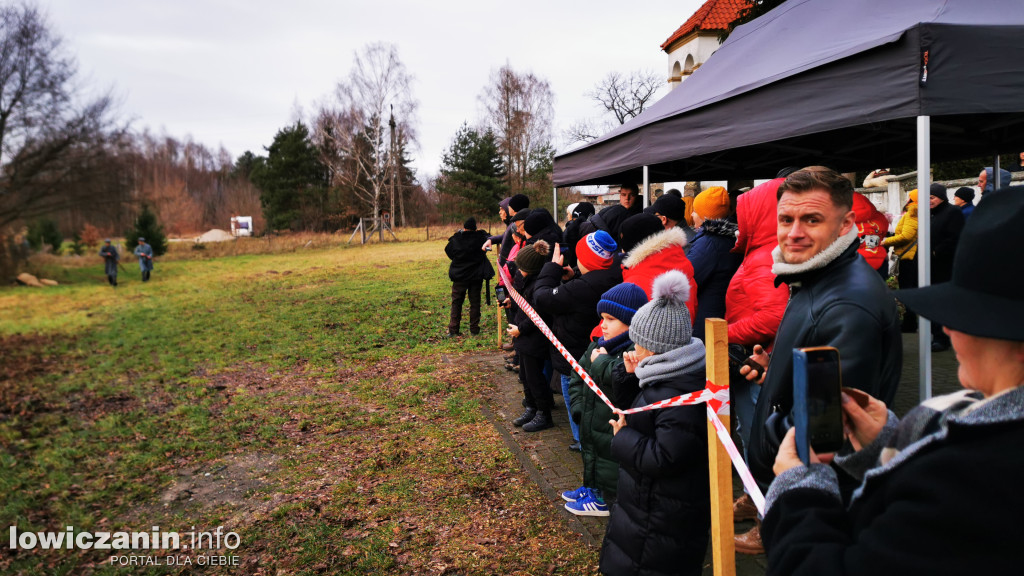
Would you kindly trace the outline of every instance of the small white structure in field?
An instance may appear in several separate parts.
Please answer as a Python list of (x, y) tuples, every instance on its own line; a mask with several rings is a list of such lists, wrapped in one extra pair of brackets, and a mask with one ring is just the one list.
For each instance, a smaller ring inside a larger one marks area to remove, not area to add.
[(252, 217), (248, 216), (238, 216), (236, 217), (231, 217), (231, 234), (236, 237), (241, 236), (253, 236), (252, 221)]

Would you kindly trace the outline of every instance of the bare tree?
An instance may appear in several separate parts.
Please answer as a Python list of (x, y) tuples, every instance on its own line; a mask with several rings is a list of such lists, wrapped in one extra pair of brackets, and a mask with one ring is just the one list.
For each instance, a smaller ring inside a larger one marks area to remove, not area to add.
[(385, 194), (389, 189), (393, 158), (388, 125), (392, 112), (406, 142), (415, 142), (415, 126), (418, 103), (413, 97), (411, 87), (413, 79), (399, 58), (397, 48), (392, 44), (377, 43), (368, 45), (360, 52), (356, 53), (349, 76), (338, 84), (334, 103), (322, 106), (313, 122), (313, 138), (327, 165), (331, 167), (332, 184), (344, 183), (352, 188), (360, 200), (371, 206), (375, 217), (380, 213)]
[(74, 81), (77, 69), (74, 59), (64, 53), (62, 39), (51, 30), (43, 15), (30, 4), (0, 6), (0, 229), (16, 222), (76, 207), (88, 207), (117, 197), (106, 193), (112, 181), (109, 171), (111, 159), (119, 148), (125, 144), (124, 133), (112, 127), (110, 97), (105, 95), (84, 103), (77, 101)]
[[(592, 89), (585, 94), (598, 103), (606, 114), (605, 119), (584, 119), (573, 124), (562, 134), (568, 142), (589, 142), (614, 128), (639, 115), (655, 97), (664, 84), (657, 74), (652, 71), (639, 70), (624, 74), (617, 72), (611, 72)], [(613, 116), (615, 122), (607, 119), (607, 115)]]
[(507, 172), (507, 183), (512, 193), (526, 189), (531, 179), (531, 172), (537, 153), (551, 147), (551, 127), (554, 115), (553, 106), (554, 96), (547, 81), (539, 78), (531, 73), (518, 73), (507, 64), (492, 74), (490, 84), (486, 86), (480, 98), (485, 110), (486, 123), (496, 134)]

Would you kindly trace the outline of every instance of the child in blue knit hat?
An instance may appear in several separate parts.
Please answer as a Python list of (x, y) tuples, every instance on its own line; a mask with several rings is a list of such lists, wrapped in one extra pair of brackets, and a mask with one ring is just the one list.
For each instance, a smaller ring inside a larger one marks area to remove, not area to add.
[[(570, 412), (574, 420), (578, 421), (583, 462), (583, 487), (565, 492), (561, 495), (566, 501), (565, 508), (575, 515), (608, 516), (610, 510), (604, 498), (615, 498), (619, 465), (611, 456), (612, 428), (608, 421), (614, 416), (611, 409), (586, 385), (578, 374), (574, 373), (569, 383)], [(623, 354), (634, 348), (629, 336), (629, 327), (634, 315), (648, 300), (645, 291), (635, 284), (622, 283), (605, 292), (597, 304), (597, 311), (601, 317), (601, 338), (594, 340), (578, 361), (614, 405), (621, 408), (629, 407), (639, 390), (636, 376), (626, 371), (623, 362)]]

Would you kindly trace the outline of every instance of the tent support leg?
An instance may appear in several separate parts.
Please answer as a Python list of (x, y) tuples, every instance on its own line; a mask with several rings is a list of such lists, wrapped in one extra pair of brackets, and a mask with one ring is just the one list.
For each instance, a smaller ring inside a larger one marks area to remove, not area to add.
[(643, 185), (642, 189), (643, 207), (646, 208), (649, 206), (649, 167), (645, 165), (643, 168)]
[(561, 218), (558, 211), (558, 204), (557, 187), (553, 187), (553, 209), (552, 213), (556, 222), (559, 222)]
[[(919, 287), (931, 285), (931, 244), (930, 231), (931, 209), (928, 201), (930, 185), (930, 116), (918, 116), (917, 121), (917, 177), (919, 222), (918, 233), (918, 263)], [(922, 402), (932, 396), (932, 385), (931, 321), (919, 316), (919, 382), (920, 398)]]
[(999, 190), (1002, 186), (1009, 185), (1010, 182), (1002, 183), (1000, 177), (1000, 162), (999, 155), (995, 153), (993, 163), (993, 190)]

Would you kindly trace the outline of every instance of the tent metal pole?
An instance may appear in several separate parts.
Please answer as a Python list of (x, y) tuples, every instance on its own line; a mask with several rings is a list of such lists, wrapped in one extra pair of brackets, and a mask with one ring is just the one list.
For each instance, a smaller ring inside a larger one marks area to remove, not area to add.
[[(995, 154), (993, 162), (993, 190), (999, 190), (1002, 186), (1010, 184), (1008, 183), (1003, 184), (1000, 180), (1000, 162), (999, 155)], [(979, 193), (983, 194), (983, 189)]]
[(643, 207), (646, 208), (649, 206), (649, 201), (648, 197), (649, 193), (649, 169), (646, 164), (643, 168), (643, 187), (642, 189)]
[[(931, 244), (930, 231), (931, 209), (929, 200), (930, 196), (930, 116), (918, 116), (917, 121), (917, 178), (918, 200), (918, 264), (919, 286), (924, 287), (931, 284)], [(932, 396), (931, 322), (923, 317), (919, 316), (919, 380), (920, 400), (924, 401)]]
[(553, 209), (552, 213), (556, 222), (559, 222), (561, 217), (558, 211), (558, 206), (557, 187), (553, 187)]

